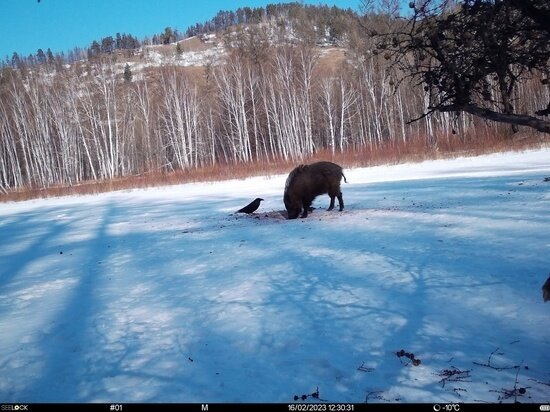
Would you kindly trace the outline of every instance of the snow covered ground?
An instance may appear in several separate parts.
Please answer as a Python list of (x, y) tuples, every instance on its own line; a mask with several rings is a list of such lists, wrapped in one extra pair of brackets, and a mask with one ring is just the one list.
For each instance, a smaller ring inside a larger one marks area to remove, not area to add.
[[(280, 216), (285, 176), (120, 192), (98, 195), (0, 204), (0, 402), (288, 402), (304, 395), (305, 401), (356, 402), (550, 402), (550, 304), (543, 304), (541, 288), (550, 271), (550, 181), (550, 149), (405, 165), (345, 170), (349, 184), (342, 184), (346, 210), (327, 212), (328, 196), (320, 196), (313, 205), (318, 208), (306, 219), (286, 220)], [(265, 199), (255, 216), (232, 214), (257, 196)]]

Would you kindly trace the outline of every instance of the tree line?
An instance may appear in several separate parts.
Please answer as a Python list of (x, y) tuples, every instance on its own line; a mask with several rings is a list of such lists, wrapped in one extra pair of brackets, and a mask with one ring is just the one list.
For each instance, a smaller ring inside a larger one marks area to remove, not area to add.
[(286, 3), (269, 4), (264, 7), (253, 8), (249, 7), (239, 8), (234, 11), (220, 11), (210, 20), (192, 25), (182, 32), (172, 27), (167, 27), (161, 32), (140, 40), (135, 36), (125, 33), (117, 33), (113, 36), (108, 36), (92, 41), (89, 47), (85, 48), (76, 47), (66, 52), (53, 53), (50, 48), (37, 50), (37, 53), (25, 56), (15, 51), (11, 56), (0, 60), (0, 67), (9, 67), (26, 70), (37, 65), (48, 65), (61, 71), (63, 64), (70, 64), (87, 59), (95, 58), (102, 54), (127, 51), (127, 55), (145, 45), (166, 45), (190, 37), (215, 32), (220, 32), (238, 25), (256, 24), (264, 22), (278, 22), (283, 25), (289, 22), (295, 22), (304, 21), (309, 27), (318, 27), (317, 38), (323, 37), (327, 29), (335, 39), (339, 37), (346, 31), (346, 21), (350, 18), (358, 18), (357, 14), (351, 10), (343, 10), (336, 7), (303, 5), (297, 2)]
[[(132, 75), (130, 65), (117, 63), (116, 56), (104, 52), (86, 63), (56, 72), (33, 70), (23, 75), (20, 69), (6, 67), (0, 71), (0, 192), (26, 187), (47, 187), (53, 185), (74, 185), (86, 180), (112, 179), (117, 177), (195, 168), (216, 164), (231, 164), (260, 161), (299, 160), (318, 151), (342, 152), (405, 142), (418, 136), (425, 137), (426, 144), (436, 146), (439, 138), (460, 139), (469, 133), (480, 135), (495, 126), (471, 115), (432, 110), (426, 83), (407, 75), (391, 56), (392, 51), (378, 34), (385, 29), (402, 30), (404, 22), (384, 13), (371, 13), (362, 20), (349, 19), (346, 34), (347, 48), (320, 48), (306, 36), (277, 41), (272, 40), (275, 25), (252, 25), (233, 36), (223, 65), (207, 65), (201, 72), (171, 65), (145, 69)], [(513, 92), (514, 110), (530, 112), (549, 101), (546, 86), (535, 76), (515, 82)], [(410, 119), (421, 119), (409, 124)]]

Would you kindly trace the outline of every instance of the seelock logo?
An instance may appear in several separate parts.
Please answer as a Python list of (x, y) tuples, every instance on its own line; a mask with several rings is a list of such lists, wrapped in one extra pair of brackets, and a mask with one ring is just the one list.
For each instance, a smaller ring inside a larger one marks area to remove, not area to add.
[(28, 411), (28, 405), (18, 404), (14, 405), (10, 404), (11, 405), (1, 405), (0, 411)]

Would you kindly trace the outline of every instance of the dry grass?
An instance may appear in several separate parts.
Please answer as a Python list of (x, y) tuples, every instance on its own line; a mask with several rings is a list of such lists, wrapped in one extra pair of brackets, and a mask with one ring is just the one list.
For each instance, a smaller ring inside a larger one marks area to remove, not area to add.
[(510, 151), (518, 151), (546, 147), (550, 142), (549, 136), (537, 134), (526, 134), (504, 139), (500, 136), (495, 134), (489, 134), (482, 137), (472, 134), (463, 136), (452, 135), (438, 139), (437, 144), (431, 144), (424, 135), (411, 136), (406, 142), (400, 141), (390, 142), (374, 147), (364, 147), (353, 151), (337, 152), (333, 155), (327, 151), (318, 152), (308, 160), (316, 161), (322, 159), (334, 161), (347, 168), (420, 162), (427, 160), (462, 157), (467, 156), (478, 156), (486, 154)]
[(333, 154), (327, 150), (318, 151), (313, 155), (300, 161), (266, 160), (236, 164), (220, 164), (193, 169), (176, 171), (169, 173), (149, 173), (102, 181), (90, 181), (70, 186), (58, 186), (46, 188), (26, 188), (0, 195), (0, 202), (30, 200), (28, 199), (74, 195), (95, 194), (110, 191), (180, 184), (185, 183), (219, 181), (231, 179), (242, 179), (254, 176), (267, 176), (287, 173), (299, 163), (307, 163), (322, 160), (329, 160), (337, 163), (346, 168), (365, 167), (388, 164), (394, 164), (463, 156), (474, 156), (498, 152), (523, 150), (544, 147), (550, 143), (548, 137), (530, 134), (517, 137), (504, 139), (496, 135), (489, 135), (481, 137), (472, 135), (460, 136), (453, 135), (447, 138), (440, 138), (436, 145), (429, 144), (424, 136), (413, 136), (406, 142), (390, 142), (370, 148), (366, 147)]

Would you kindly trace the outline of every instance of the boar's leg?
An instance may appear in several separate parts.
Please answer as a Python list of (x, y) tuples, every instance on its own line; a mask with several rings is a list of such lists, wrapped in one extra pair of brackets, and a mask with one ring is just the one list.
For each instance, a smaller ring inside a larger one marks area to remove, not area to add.
[(303, 212), (301, 216), (301, 218), (307, 218), (308, 214), (309, 213), (307, 212), (312, 210), (311, 207), (312, 200), (308, 201), (303, 201)]
[(336, 196), (338, 198), (339, 206), (339, 210), (342, 211), (344, 206), (343, 205), (342, 194), (339, 187), (337, 186), (328, 191), (328, 196), (329, 194), (331, 200), (330, 203), (328, 210), (329, 211), (333, 210), (333, 209), (335, 205), (335, 200)]
[(333, 210), (335, 203), (335, 196), (333, 195), (329, 195), (331, 200), (330, 203), (329, 208), (326, 210), (330, 211)]
[(331, 185), (328, 190), (327, 193), (329, 196), (331, 200), (330, 203), (328, 210), (329, 211), (333, 210), (333, 209), (335, 205), (335, 199), (338, 195), (339, 196), (340, 191), (338, 186), (336, 185)]
[[(339, 207), (339, 211), (342, 211), (344, 208), (344, 204), (342, 194), (340, 191), (337, 196), (338, 197)], [(333, 199), (331, 204), (335, 203)]]

